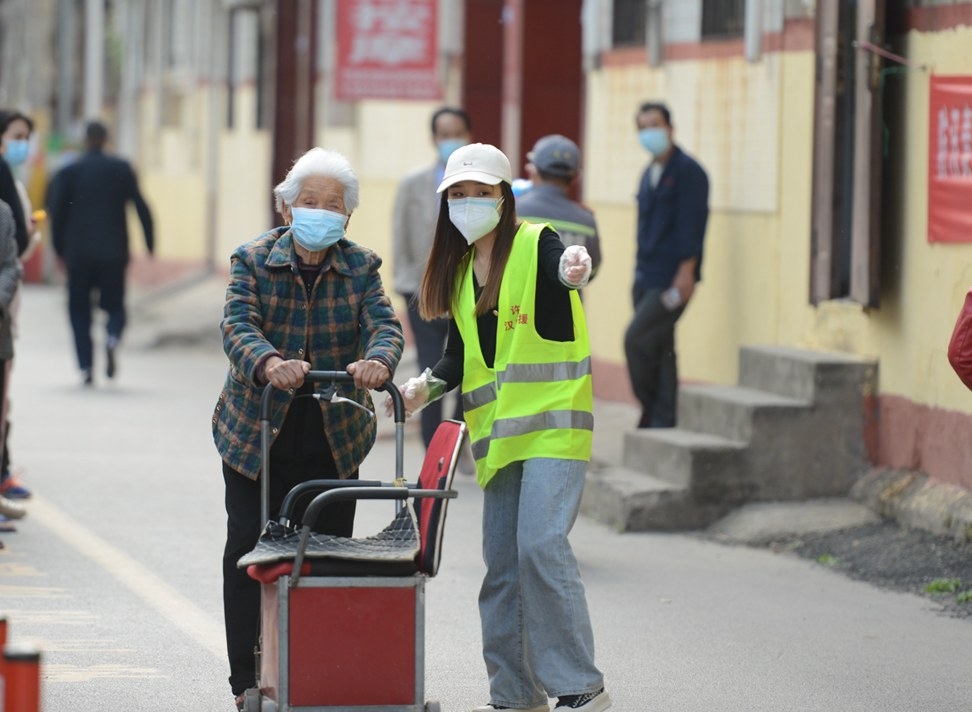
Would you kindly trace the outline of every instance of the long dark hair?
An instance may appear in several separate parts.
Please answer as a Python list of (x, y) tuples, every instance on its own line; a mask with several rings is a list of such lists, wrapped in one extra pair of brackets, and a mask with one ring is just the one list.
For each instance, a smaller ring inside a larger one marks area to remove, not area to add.
[[(432, 247), (419, 290), (419, 315), (426, 320), (450, 315), (460, 275), (459, 268), (466, 256), (472, 249), (463, 236), (450, 220), (448, 208), (448, 191), (442, 191), (439, 214)], [(516, 218), (515, 197), (509, 184), (504, 181), (501, 185), (503, 204), (490, 259), (490, 267), (485, 286), (476, 304), (475, 315), (479, 316), (497, 307), (501, 278), (510, 254), (518, 226)]]

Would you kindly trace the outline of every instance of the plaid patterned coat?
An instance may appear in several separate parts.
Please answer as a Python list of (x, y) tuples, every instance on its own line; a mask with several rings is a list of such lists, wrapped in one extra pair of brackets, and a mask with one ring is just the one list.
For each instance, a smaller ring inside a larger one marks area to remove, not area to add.
[[(230, 467), (255, 480), (260, 472), (259, 408), (263, 386), (255, 382), (255, 372), (262, 359), (271, 354), (310, 361), (313, 370), (344, 370), (347, 365), (362, 358), (381, 360), (394, 372), (403, 350), (402, 328), (383, 289), (378, 271), (382, 260), (373, 252), (343, 238), (328, 250), (309, 299), (297, 262), (291, 234), (287, 227), (279, 227), (239, 247), (231, 257), (231, 273), (221, 326), (224, 349), (231, 365), (212, 418), (213, 437), (220, 455)], [(360, 465), (376, 439), (376, 420), (354, 406), (321, 404), (324, 426), (341, 478), (347, 477)], [(294, 394), (277, 390), (274, 394), (271, 417), (271, 440), (277, 438)], [(339, 392), (375, 410), (369, 392), (344, 384)]]

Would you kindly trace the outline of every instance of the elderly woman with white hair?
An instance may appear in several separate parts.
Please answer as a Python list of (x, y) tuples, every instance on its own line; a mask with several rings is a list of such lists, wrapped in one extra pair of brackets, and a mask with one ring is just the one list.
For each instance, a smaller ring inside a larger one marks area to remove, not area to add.
[[(321, 478), (357, 478), (358, 466), (376, 441), (376, 419), (359, 408), (328, 405), (302, 395), (313, 391), (303, 378), (309, 370), (344, 370), (353, 375), (355, 390), (347, 395), (374, 410), (369, 392), (392, 377), (402, 354), (403, 338), (400, 324), (378, 276), (381, 259), (372, 251), (345, 239), (345, 231), (359, 198), (358, 180), (348, 161), (339, 154), (316, 147), (299, 158), (286, 177), (274, 190), (277, 208), (286, 223), (239, 247), (231, 256), (231, 273), (221, 326), (229, 370), (212, 419), (214, 439), (222, 460), (227, 518), (227, 538), (223, 561), (224, 609), (232, 691), (240, 707), (244, 691), (255, 684), (254, 648), (259, 630), (259, 585), (236, 566), (239, 558), (253, 549), (261, 532), (259, 419), (261, 393), (268, 382), (277, 387), (271, 418), (270, 483), (270, 515), (275, 519), (284, 495), (299, 482)], [(324, 510), (315, 527), (319, 532), (351, 536), (355, 509), (352, 502), (332, 505)]]

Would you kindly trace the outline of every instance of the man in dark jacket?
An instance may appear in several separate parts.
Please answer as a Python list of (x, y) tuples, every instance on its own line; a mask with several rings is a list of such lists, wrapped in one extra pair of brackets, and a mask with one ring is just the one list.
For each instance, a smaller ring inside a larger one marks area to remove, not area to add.
[(91, 292), (98, 289), (100, 307), (108, 313), (106, 376), (113, 378), (116, 370), (116, 352), (126, 321), (125, 304), (125, 273), (129, 258), (126, 206), (130, 201), (134, 204), (142, 226), (149, 255), (154, 251), (153, 223), (149, 209), (139, 190), (135, 174), (128, 162), (103, 153), (108, 136), (106, 127), (101, 122), (92, 122), (86, 128), (86, 151), (80, 158), (57, 173), (49, 186), (48, 201), (55, 251), (64, 262), (68, 277), (69, 312), (79, 364), (86, 384), (92, 384), (93, 349), (91, 335)]
[(636, 270), (632, 295), (635, 312), (625, 334), (625, 351), (632, 387), (643, 408), (639, 427), (675, 427), (677, 412), (677, 367), (674, 335), (675, 325), (693, 294), (701, 275), (703, 244), (708, 214), (708, 180), (704, 168), (672, 142), (671, 114), (664, 104), (646, 103), (639, 108), (636, 119), (640, 143), (654, 158), (643, 174), (637, 197), (638, 213)]

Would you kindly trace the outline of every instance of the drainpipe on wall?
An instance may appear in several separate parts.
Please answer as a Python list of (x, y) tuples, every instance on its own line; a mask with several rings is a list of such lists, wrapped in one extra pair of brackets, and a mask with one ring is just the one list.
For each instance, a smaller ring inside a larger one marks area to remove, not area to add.
[(220, 55), (224, 48), (215, 39), (221, 32), (229, 44), (225, 25), (229, 25), (229, 33), (232, 33), (232, 23), (228, 22), (219, 28), (218, 18), (221, 11), (227, 18), (227, 14), (210, 3), (207, 9), (206, 16), (209, 37), (214, 38), (208, 44), (208, 68), (206, 80), (208, 103), (208, 134), (206, 164), (206, 232), (204, 258), (204, 273), (211, 274), (216, 271), (216, 248), (218, 223), (219, 171), (221, 132), (223, 117), (221, 111), (219, 71), (220, 67)]
[(104, 31), (105, 13), (104, 0), (85, 0), (85, 51), (84, 74), (84, 93), (83, 102), (84, 118), (88, 120), (100, 118), (103, 105), (104, 87), (104, 66), (105, 62), (104, 49)]
[(663, 56), (663, 27), (662, 0), (648, 0), (646, 8), (646, 45), (648, 64), (652, 67), (657, 67), (662, 64)]
[(583, 68), (586, 73), (600, 69), (601, 63), (601, 53), (610, 48), (612, 27), (611, 5), (603, 0), (583, 0), (581, 15)]
[(762, 0), (746, 0), (745, 9), (744, 34), (745, 50), (745, 57), (748, 62), (756, 62), (761, 59), (762, 51)]
[(58, 5), (57, 30), (57, 92), (55, 98), (55, 131), (63, 137), (67, 137), (71, 128), (74, 99), (75, 82), (72, 70), (75, 65), (75, 30), (76, 22), (75, 9), (73, 0), (59, 0)]
[(140, 30), (144, 25), (144, 14), (143, 0), (131, 0), (120, 5), (116, 19), (120, 25), (117, 29), (120, 35), (125, 38), (124, 49), (124, 60), (121, 70), (121, 81), (118, 104), (118, 113), (117, 146), (120, 154), (130, 159), (134, 159), (138, 151), (138, 87), (141, 76), (141, 45), (134, 40), (140, 36)]
[(501, 149), (511, 160), (511, 164), (516, 165), (521, 154), (520, 142), (522, 110), (523, 14), (523, 3), (527, 0), (505, 0), (502, 16), (504, 27), (504, 44), (501, 125)]

